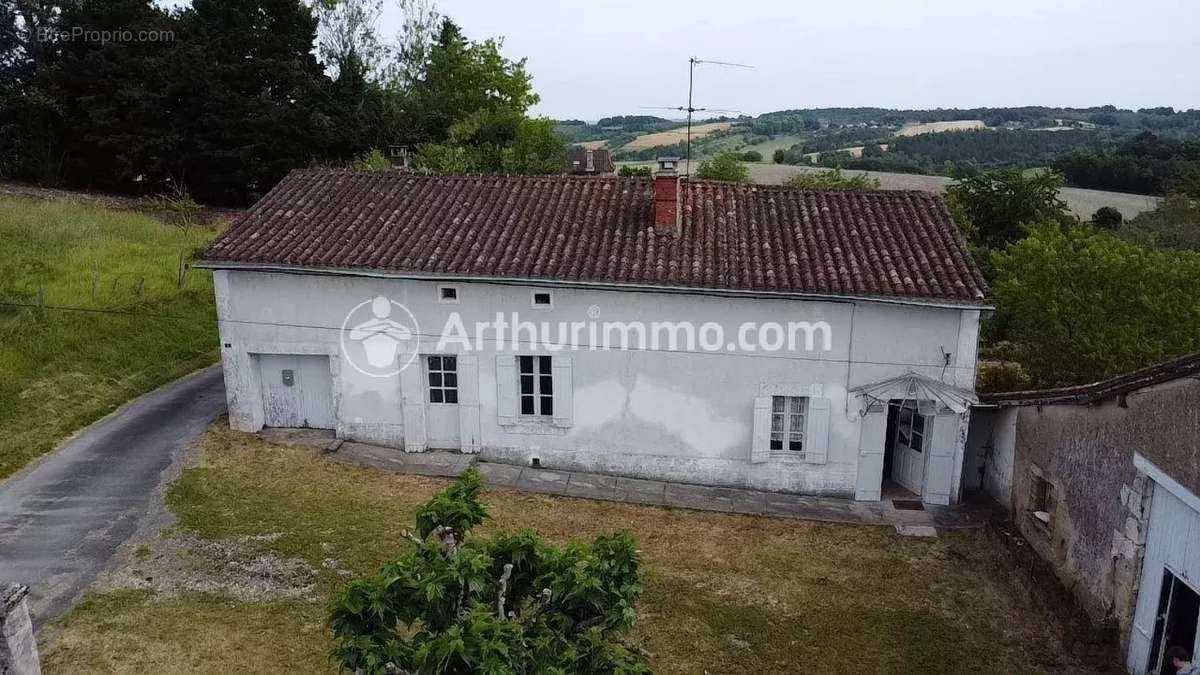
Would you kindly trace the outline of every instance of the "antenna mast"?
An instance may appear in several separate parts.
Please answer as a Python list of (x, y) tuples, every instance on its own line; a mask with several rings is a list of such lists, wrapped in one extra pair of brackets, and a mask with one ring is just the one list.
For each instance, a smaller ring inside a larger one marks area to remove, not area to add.
[(694, 56), (689, 59), (689, 83), (687, 113), (686, 147), (685, 168), (685, 175), (690, 176), (691, 131), (694, 112), (707, 109), (693, 107), (694, 73), (697, 64), (708, 64), (732, 67), (749, 68), (754, 67), (744, 64), (700, 59)]

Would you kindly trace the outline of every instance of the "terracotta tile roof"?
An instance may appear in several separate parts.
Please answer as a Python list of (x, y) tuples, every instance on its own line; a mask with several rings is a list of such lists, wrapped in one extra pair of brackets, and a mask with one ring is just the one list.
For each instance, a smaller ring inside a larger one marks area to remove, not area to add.
[(621, 283), (717, 289), (933, 299), (979, 304), (987, 288), (941, 198), (924, 192), (805, 192), (781, 187), (700, 181), (684, 182), (682, 234), (654, 234), (653, 179), (605, 177), (429, 177), (396, 173), (376, 174), (339, 170), (304, 170), (291, 173), (239, 219), (205, 251), (207, 262), (370, 270), (439, 275)]

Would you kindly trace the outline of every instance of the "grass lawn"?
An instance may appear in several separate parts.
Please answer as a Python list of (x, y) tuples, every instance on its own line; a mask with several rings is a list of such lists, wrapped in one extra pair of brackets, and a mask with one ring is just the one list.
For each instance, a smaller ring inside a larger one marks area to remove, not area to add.
[[(1054, 661), (1062, 651), (1046, 625), (1021, 602), (994, 568), (986, 536), (976, 531), (949, 532), (934, 540), (898, 537), (892, 530), (711, 513), (488, 490), (492, 520), (476, 532), (482, 537), (501, 529), (531, 526), (555, 542), (583, 538), (616, 528), (631, 528), (643, 551), (648, 582), (634, 633), (660, 673), (998, 673), (1071, 672)], [(326, 462), (312, 449), (271, 446), (252, 436), (228, 431), (219, 421), (204, 441), (198, 460), (170, 488), (166, 500), (179, 519), (175, 531), (139, 545), (129, 564), (131, 579), (152, 574), (139, 568), (172, 538), (200, 536), (205, 541), (255, 541), (252, 555), (304, 560), (315, 573), (304, 596), (235, 602), (227, 595), (128, 590), (110, 584), (64, 618), (42, 649), (46, 673), (207, 673), (211, 672), (328, 673), (328, 634), (323, 622), (325, 598), (349, 577), (370, 573), (403, 549), (400, 532), (411, 525), (414, 508), (447, 484), (442, 480), (398, 475)]]
[[(129, 399), (217, 359), (217, 342), (210, 274), (191, 270), (181, 288), (177, 282), (180, 252), (187, 256), (214, 236), (213, 228), (193, 228), (188, 232), (148, 216), (93, 206), (2, 197), (0, 209), (0, 480), (11, 474), (77, 430)], [(39, 304), (132, 312), (136, 315), (11, 307), (3, 303)], [(151, 318), (149, 314), (170, 315), (173, 319)]]

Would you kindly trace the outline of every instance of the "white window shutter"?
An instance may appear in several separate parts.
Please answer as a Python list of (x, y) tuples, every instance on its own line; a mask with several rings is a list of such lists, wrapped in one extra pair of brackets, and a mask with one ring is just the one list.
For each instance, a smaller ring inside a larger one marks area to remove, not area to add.
[(768, 461), (770, 454), (770, 445), (772, 402), (772, 396), (758, 396), (754, 400), (751, 458), (750, 462), (759, 463)]
[(831, 399), (822, 397), (809, 397), (808, 402), (804, 453), (806, 463), (824, 464), (827, 459), (831, 410)]
[(498, 424), (503, 425), (513, 425), (517, 423), (517, 390), (516, 357), (510, 354), (498, 353), (496, 357), (497, 404)]
[(573, 395), (572, 372), (572, 360), (570, 356), (561, 356), (557, 355), (552, 357), (553, 416), (553, 424), (557, 427), (570, 427), (573, 423)]

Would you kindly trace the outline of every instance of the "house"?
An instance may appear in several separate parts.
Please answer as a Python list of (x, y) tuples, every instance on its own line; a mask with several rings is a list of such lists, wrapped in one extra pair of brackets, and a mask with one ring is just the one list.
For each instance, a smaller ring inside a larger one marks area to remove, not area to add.
[(593, 148), (576, 145), (568, 148), (568, 163), (571, 174), (582, 175), (613, 174), (616, 170), (609, 150), (605, 148)]
[(972, 418), (967, 464), (984, 489), (1010, 508), (1015, 525), (1036, 552), (1049, 563), (1095, 623), (1111, 622), (1118, 628), (1130, 673), (1171, 672), (1163, 669), (1163, 651), (1176, 644), (1200, 654), (1200, 436), (1200, 352), (1103, 382), (1059, 389), (982, 395)]
[(340, 437), (418, 452), (436, 449), (475, 453), (499, 462), (878, 501), (886, 490), (937, 505), (956, 502), (959, 492), (985, 285), (942, 199), (923, 192), (822, 192), (682, 179), (666, 161), (655, 178), (475, 176), (441, 177), (310, 169), (291, 173), (207, 248), (203, 265), (213, 271), (231, 427), (252, 432), (268, 426), (329, 428)]

